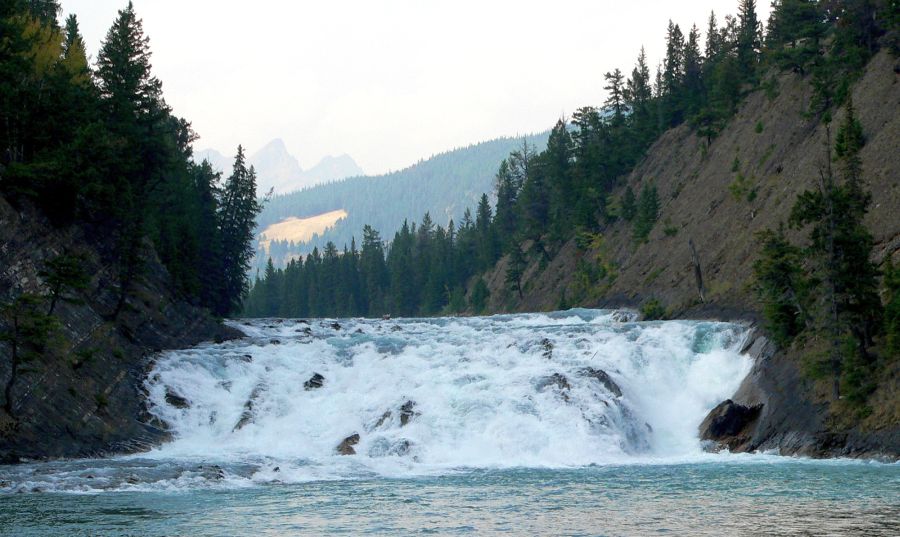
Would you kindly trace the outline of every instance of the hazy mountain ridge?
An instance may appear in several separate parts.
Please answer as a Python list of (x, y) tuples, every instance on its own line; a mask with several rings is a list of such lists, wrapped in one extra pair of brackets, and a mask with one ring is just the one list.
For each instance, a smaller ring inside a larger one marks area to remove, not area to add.
[[(318, 184), (364, 174), (364, 172), (350, 155), (344, 154), (336, 156), (328, 155), (324, 157), (314, 166), (308, 170), (303, 169), (298, 159), (289, 152), (283, 140), (277, 137), (247, 158), (257, 171), (257, 190), (261, 195), (273, 190), (277, 194), (284, 194), (297, 190), (314, 186)], [(216, 149), (208, 148), (195, 152), (195, 161), (208, 160), (214, 169), (228, 175), (233, 164), (233, 156), (226, 156)]]

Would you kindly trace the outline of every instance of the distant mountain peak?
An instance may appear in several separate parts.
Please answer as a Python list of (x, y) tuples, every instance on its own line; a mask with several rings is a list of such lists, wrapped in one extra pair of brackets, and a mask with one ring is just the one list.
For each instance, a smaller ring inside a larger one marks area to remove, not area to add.
[[(257, 189), (259, 193), (265, 193), (272, 189), (277, 193), (282, 194), (323, 183), (351, 177), (364, 175), (364, 172), (350, 155), (343, 153), (336, 156), (326, 156), (317, 164), (308, 170), (303, 170), (297, 158), (290, 153), (284, 140), (280, 138), (274, 138), (250, 156), (248, 162), (253, 165), (257, 174)], [(208, 160), (213, 168), (226, 174), (230, 173), (233, 162), (233, 156), (227, 156), (212, 148), (195, 151), (194, 161)]]

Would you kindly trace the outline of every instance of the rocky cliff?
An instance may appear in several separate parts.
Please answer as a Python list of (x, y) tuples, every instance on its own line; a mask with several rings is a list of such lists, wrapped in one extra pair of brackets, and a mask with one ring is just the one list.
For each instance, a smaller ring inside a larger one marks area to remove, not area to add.
[[(144, 374), (155, 352), (165, 349), (187, 347), (205, 340), (224, 339), (239, 335), (211, 318), (205, 311), (192, 307), (171, 291), (170, 278), (149, 247), (145, 247), (143, 269), (120, 313), (116, 316), (119, 292), (115, 268), (103, 260), (104, 239), (88, 241), (78, 228), (56, 229), (32, 208), (14, 209), (0, 196), (0, 303), (8, 303), (24, 293), (47, 296), (48, 288), (41, 274), (48, 261), (64, 254), (79, 256), (91, 280), (86, 288), (54, 306), (55, 327), (49, 332), (45, 348), (18, 367), (15, 382), (11, 385), (10, 414), (0, 409), (0, 459), (11, 463), (23, 458), (73, 457), (141, 451), (167, 438), (165, 428), (148, 420), (142, 396)], [(0, 378), (5, 387), (12, 373), (12, 350), (10, 342), (0, 344)], [(9, 317), (0, 321), (0, 329), (9, 334)]]
[[(532, 260), (523, 279), (524, 297), (520, 299), (505, 283), (506, 259), (485, 277), (491, 291), (490, 309), (524, 311), (556, 309), (561, 303), (597, 307), (626, 306), (637, 307), (651, 298), (659, 301), (673, 317), (716, 318), (758, 322), (760, 309), (751, 289), (752, 265), (760, 250), (754, 234), (786, 220), (798, 193), (815, 187), (825, 162), (826, 132), (824, 125), (807, 114), (812, 94), (810, 80), (793, 73), (773, 75), (763, 89), (750, 94), (722, 132), (709, 142), (684, 125), (666, 132), (652, 147), (641, 164), (623, 181), (636, 192), (649, 183), (658, 189), (661, 207), (658, 221), (646, 242), (634, 241), (631, 224), (620, 220), (604, 230), (602, 241), (580, 250), (572, 239), (550, 260)], [(790, 349), (777, 351), (768, 344), (759, 349), (756, 368), (734, 400), (749, 407), (764, 405), (739, 436), (721, 439), (737, 450), (771, 449), (816, 455), (900, 453), (900, 374), (891, 370), (874, 397), (876, 411), (861, 423), (842, 423), (830, 414), (826, 395), (800, 373), (797, 357)], [(888, 256), (900, 259), (900, 60), (883, 51), (874, 57), (851, 94), (867, 140), (861, 154), (865, 179), (875, 201), (866, 221), (876, 240), (875, 259), (880, 263)], [(585, 286), (581, 269), (585, 261), (608, 268), (610, 276)], [(690, 243), (694, 244), (705, 285), (702, 300), (698, 289)], [(843, 119), (843, 111), (836, 113), (834, 125)]]

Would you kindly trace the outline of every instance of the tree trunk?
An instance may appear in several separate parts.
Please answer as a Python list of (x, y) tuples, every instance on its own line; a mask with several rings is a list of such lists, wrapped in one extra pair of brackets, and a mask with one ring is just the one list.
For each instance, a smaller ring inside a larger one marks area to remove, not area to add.
[(703, 282), (701, 265), (700, 264), (699, 257), (697, 253), (692, 239), (689, 239), (689, 246), (691, 253), (692, 261), (696, 283), (701, 303), (706, 303), (705, 296), (705, 290)]

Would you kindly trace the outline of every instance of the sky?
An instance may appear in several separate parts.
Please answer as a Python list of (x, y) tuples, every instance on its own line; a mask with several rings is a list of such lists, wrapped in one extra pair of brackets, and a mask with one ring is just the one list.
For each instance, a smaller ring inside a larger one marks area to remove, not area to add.
[[(240, 0), (133, 0), (151, 43), (154, 73), (163, 83), (165, 98), (176, 114), (190, 120), (200, 136), (196, 149), (214, 148), (231, 155), (240, 143), (252, 153), (274, 138), (281, 138), (306, 170), (327, 155), (350, 154), (368, 174), (400, 169), (439, 152), (494, 138), (542, 131), (583, 105), (601, 105), (605, 97), (603, 74), (617, 67), (629, 74), (642, 44), (653, 66), (663, 57), (665, 31), (670, 18), (686, 32), (693, 22), (703, 31), (711, 9), (716, 11), (720, 24), (725, 14), (736, 12), (737, 0), (539, 0)], [(62, 0), (63, 13), (75, 13), (94, 60), (107, 30), (127, 0)], [(757, 1), (761, 21), (768, 19), (769, 1)]]

